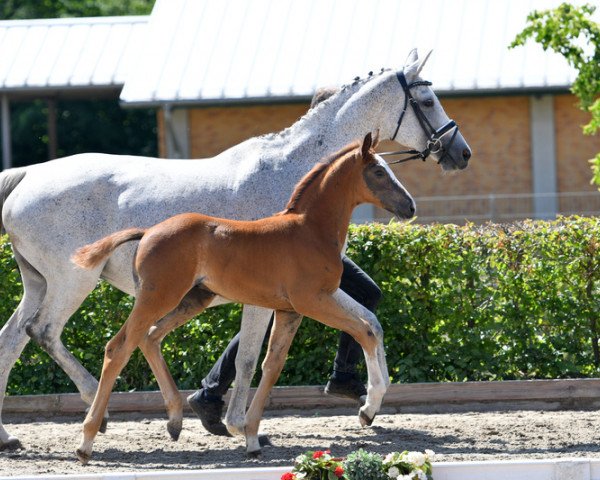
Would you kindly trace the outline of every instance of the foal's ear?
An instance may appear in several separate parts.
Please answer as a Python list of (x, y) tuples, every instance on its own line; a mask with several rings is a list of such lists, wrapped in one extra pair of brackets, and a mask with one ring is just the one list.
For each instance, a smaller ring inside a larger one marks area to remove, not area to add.
[(376, 149), (379, 143), (380, 139), (380, 131), (378, 128), (375, 132), (374, 139), (373, 137), (372, 144), (372, 148), (375, 149)]
[(371, 148), (373, 144), (371, 131), (370, 133), (369, 131), (364, 138), (361, 149), (362, 158), (364, 159), (368, 158), (368, 155)]

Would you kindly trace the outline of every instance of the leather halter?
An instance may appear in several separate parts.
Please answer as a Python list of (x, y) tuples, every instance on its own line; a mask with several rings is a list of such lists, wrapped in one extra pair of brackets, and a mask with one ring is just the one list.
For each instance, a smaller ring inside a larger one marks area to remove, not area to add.
[[(395, 131), (391, 139), (395, 141), (396, 138), (409, 104), (409, 102), (421, 127), (428, 138), (425, 149), (420, 151), (413, 149), (379, 153), (380, 156), (387, 156), (403, 154), (412, 155), (389, 163), (390, 164), (402, 163), (410, 160), (419, 159), (423, 161), (432, 153), (437, 153), (441, 151), (442, 155), (438, 161), (439, 164), (446, 155), (450, 156), (449, 150), (455, 139), (459, 128), (455, 121), (451, 120), (436, 130), (430, 123), (418, 104), (417, 100), (412, 95), (410, 89), (417, 86), (431, 86), (432, 82), (419, 80), (408, 84), (405, 76), (402, 71), (398, 71), (396, 75), (399, 82), (402, 87), (405, 94), (404, 105), (399, 117)], [(447, 145), (442, 144), (441, 137), (454, 128), (454, 130)]]

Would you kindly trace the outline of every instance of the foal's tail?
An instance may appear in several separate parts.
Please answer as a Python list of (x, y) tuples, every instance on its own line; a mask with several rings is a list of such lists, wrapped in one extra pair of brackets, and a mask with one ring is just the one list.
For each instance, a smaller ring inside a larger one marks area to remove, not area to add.
[(129, 241), (141, 239), (147, 230), (136, 228), (132, 228), (114, 233), (95, 242), (84, 246), (77, 250), (70, 260), (81, 268), (91, 269), (99, 265), (104, 260), (120, 245)]

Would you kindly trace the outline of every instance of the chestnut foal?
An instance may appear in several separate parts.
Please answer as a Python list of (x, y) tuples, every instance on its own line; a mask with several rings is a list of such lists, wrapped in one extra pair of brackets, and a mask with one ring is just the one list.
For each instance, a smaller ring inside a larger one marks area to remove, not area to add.
[(101, 264), (119, 245), (132, 240), (140, 240), (134, 263), (137, 293), (133, 310), (122, 328), (106, 345), (103, 368), (96, 396), (83, 425), (83, 439), (76, 453), (82, 464), (89, 461), (95, 436), (99, 430), (114, 382), (136, 347), (140, 346), (150, 362), (159, 367), (159, 382), (175, 386), (158, 348), (144, 347), (145, 337), (151, 327), (161, 329), (160, 340), (182, 320), (157, 322), (178, 306), (191, 289), (201, 296), (206, 307), (216, 295), (238, 302), (274, 309), (276, 313), (260, 383), (246, 416), (244, 429), (248, 454), (260, 451), (257, 434), (267, 396), (280, 374), (290, 345), (303, 315), (347, 332), (357, 340), (364, 350), (368, 373), (368, 393), (365, 405), (358, 410), (361, 425), (369, 425), (379, 409), (389, 381), (383, 346), (383, 331), (376, 317), (338, 288), (342, 272), (341, 256), (352, 211), (357, 205), (367, 202), (382, 207), (401, 218), (413, 217), (415, 209), (414, 201), (383, 160), (374, 153), (370, 132), (361, 143), (350, 144), (323, 163), (317, 164), (297, 185), (285, 210), (273, 216), (255, 221), (233, 221), (192, 213), (176, 215), (148, 229), (131, 229), (118, 232), (78, 250), (72, 260), (82, 268), (94, 268)]

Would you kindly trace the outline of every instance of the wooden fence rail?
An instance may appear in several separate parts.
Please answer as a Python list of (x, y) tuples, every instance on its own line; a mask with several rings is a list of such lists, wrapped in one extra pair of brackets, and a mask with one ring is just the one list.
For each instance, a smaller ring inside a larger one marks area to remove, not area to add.
[[(390, 386), (384, 400), (384, 408), (399, 412), (438, 412), (506, 409), (539, 409), (552, 410), (568, 408), (600, 408), (600, 379), (573, 379), (483, 382), (395, 384)], [(3, 412), (8, 414), (29, 413), (68, 414), (83, 413), (87, 407), (77, 394), (55, 394), (47, 395), (9, 396), (5, 398)], [(355, 402), (325, 395), (321, 386), (304, 386), (300, 387), (277, 387), (272, 390), (267, 406), (268, 410), (303, 408), (353, 406)], [(113, 393), (109, 405), (110, 412), (140, 412), (155, 413), (164, 411), (164, 404), (159, 391)], [(182, 396), (186, 397), (193, 391), (181, 391)]]

